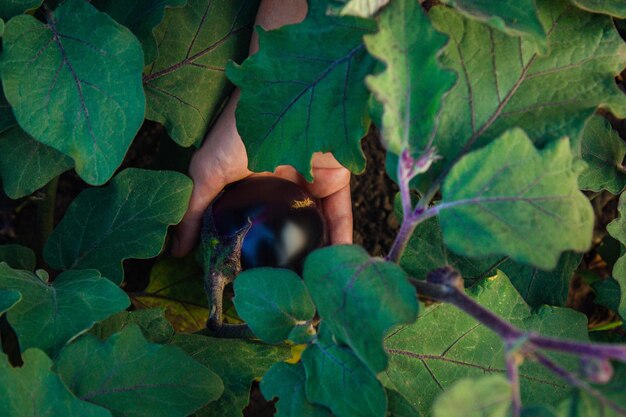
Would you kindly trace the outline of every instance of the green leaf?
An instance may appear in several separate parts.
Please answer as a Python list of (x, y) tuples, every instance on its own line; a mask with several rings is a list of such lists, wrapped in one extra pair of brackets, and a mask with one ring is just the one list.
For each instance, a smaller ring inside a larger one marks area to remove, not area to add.
[(242, 90), (236, 113), (237, 127), (247, 148), (249, 168), (253, 171), (273, 171), (279, 165), (289, 164), (296, 168), (308, 181), (312, 180), (311, 160), (313, 153), (318, 151), (331, 152), (341, 164), (354, 172), (363, 172), (365, 161), (359, 142), (368, 129), (367, 101), (369, 94), (363, 80), (374, 69), (375, 61), (367, 55), (362, 36), (373, 31), (373, 22), (351, 17), (327, 16), (326, 11), (328, 1), (310, 2), (307, 17), (302, 23), (267, 32), (258, 28), (260, 50), (240, 66), (228, 65), (227, 76)]
[[(419, 189), (423, 191), (445, 170), (467, 151), (490, 142), (512, 127), (521, 126), (538, 146), (566, 136), (578, 138), (586, 120), (594, 113), (598, 105), (618, 103), (610, 109), (625, 116), (624, 95), (615, 84), (614, 78), (626, 65), (626, 45), (617, 32), (609, 17), (581, 12), (565, 0), (537, 0), (541, 20), (548, 29), (548, 41), (553, 47), (549, 55), (539, 56), (534, 46), (526, 41), (494, 31), (487, 25), (464, 18), (449, 8), (436, 6), (430, 10), (429, 15), (436, 29), (449, 35), (451, 40), (444, 52), (442, 63), (458, 72), (459, 81), (446, 97), (438, 122), (433, 142), (444, 159), (435, 163), (429, 171), (421, 176)], [(574, 81), (577, 88), (562, 88)], [(424, 138), (422, 146), (427, 144), (429, 138)]]
[(0, 315), (4, 313), (10, 309), (18, 303), (22, 298), (20, 292), (15, 290), (10, 290), (0, 289)]
[(151, 416), (158, 417), (185, 417), (209, 402), (217, 400), (223, 392), (223, 385), (219, 377), (210, 370), (195, 361), (179, 348), (171, 345), (159, 345), (148, 342), (143, 336), (138, 326), (132, 325), (111, 337), (106, 341), (101, 341), (92, 335), (86, 335), (64, 349), (55, 363), (55, 368), (63, 381), (78, 398), (99, 405), (112, 411), (116, 416), (135, 417)]
[(108, 14), (120, 24), (130, 29), (140, 41), (142, 45), (144, 53), (144, 60), (146, 65), (152, 63), (156, 58), (158, 54), (158, 47), (153, 32), (155, 27), (159, 25), (163, 19), (166, 8), (184, 6), (188, 0), (136, 0), (131, 4), (125, 0), (92, 0), (90, 3), (100, 10)]
[(300, 363), (294, 365), (283, 362), (280, 362), (273, 365), (263, 377), (260, 386), (261, 391), (264, 397), (269, 401), (277, 397), (279, 401), (275, 404), (277, 411), (275, 417), (329, 417), (331, 414), (329, 410), (322, 406), (314, 404), (308, 401), (305, 391), (305, 384), (306, 376), (304, 366)]
[(573, 3), (580, 8), (589, 12), (606, 14), (621, 19), (626, 18), (626, 3), (622, 0), (572, 0)]
[[(518, 263), (505, 256), (491, 256), (484, 258), (474, 259), (458, 255), (448, 250), (443, 241), (443, 236), (437, 218), (431, 218), (420, 224), (413, 233), (400, 261), (402, 268), (410, 275), (418, 279), (425, 279), (429, 272), (444, 265), (451, 265), (460, 272), (464, 279), (466, 286), (470, 286), (477, 282), (496, 273), (496, 268), (502, 270), (509, 278), (511, 282), (527, 303), (533, 307), (539, 307), (544, 304), (556, 306), (562, 306), (566, 305), (570, 282), (582, 258), (582, 254), (569, 251), (562, 254), (554, 270), (547, 271), (528, 265)], [(402, 209), (396, 204), (396, 212)]]
[(20, 198), (31, 194), (38, 189), (44, 186), (55, 177), (73, 167), (72, 159), (60, 152), (32, 138), (17, 125), (0, 134), (0, 176), (5, 193), (12, 199)]
[(15, 244), (9, 244), (5, 245), (0, 245), (0, 262), (6, 262), (11, 268), (18, 269), (22, 269), (32, 271), (34, 271), (36, 264), (36, 257), (34, 252), (30, 248)]
[(106, 187), (86, 189), (72, 203), (45, 246), (44, 257), (51, 267), (65, 270), (91, 268), (98, 269), (104, 276), (119, 284), (123, 279), (122, 261), (129, 258), (146, 259), (158, 255), (163, 248), (167, 226), (179, 222), (186, 210), (192, 187), (191, 180), (178, 172), (160, 171), (152, 171), (130, 168), (116, 175)]
[(392, 389), (386, 389), (388, 400), (388, 417), (420, 417), (420, 413), (411, 405), (409, 401), (396, 391)]
[(613, 278), (608, 278), (608, 279), (597, 281), (591, 284), (592, 287), (596, 294), (596, 296), (593, 301), (596, 304), (604, 306), (614, 311), (618, 312), (621, 298), (622, 297), (620, 283)]
[(301, 278), (294, 272), (286, 269), (268, 268), (256, 268), (240, 273), (234, 283), (235, 296), (233, 301), (239, 315), (248, 325), (257, 337), (268, 343), (278, 343), (288, 339), (290, 333), (295, 327), (305, 325), (307, 321), (312, 319), (315, 313), (315, 306)]
[(242, 416), (242, 410), (248, 405), (250, 388), (253, 380), (260, 377), (276, 362), (288, 359), (291, 355), (289, 347), (282, 345), (271, 346), (252, 341), (232, 339), (221, 339), (189, 334), (179, 334), (173, 339), (173, 344), (180, 347), (198, 361), (213, 370), (222, 378), (225, 388), (224, 393), (218, 401), (197, 412), (196, 417), (233, 417)]
[(7, 313), (7, 319), (17, 334), (22, 351), (35, 346), (52, 356), (66, 343), (89, 329), (98, 321), (102, 320), (128, 307), (129, 301), (125, 293), (109, 281), (100, 276), (98, 272), (93, 270), (68, 271), (59, 275), (51, 284), (47, 280), (47, 273), (39, 270), (37, 275), (28, 271), (13, 269), (4, 263), (0, 263), (0, 289), (17, 290), (22, 294), (22, 300)]
[(114, 334), (119, 332), (131, 325), (138, 325), (144, 336), (149, 342), (161, 344), (169, 343), (174, 336), (175, 332), (172, 326), (166, 319), (164, 315), (164, 310), (159, 308), (147, 309), (131, 311), (123, 311), (98, 323), (91, 329), (89, 333), (104, 341)]
[(329, 5), (329, 12), (334, 15), (338, 15), (343, 16), (347, 15), (360, 17), (363, 18), (373, 17), (379, 10), (388, 4), (390, 0), (338, 0), (343, 4)]
[(111, 413), (105, 409), (79, 400), (69, 391), (56, 374), (51, 372), (52, 362), (42, 351), (35, 349), (28, 349), (22, 356), (25, 364), (21, 367), (12, 368), (7, 360), (0, 360), (0, 397), (4, 399), (0, 403), (0, 415), (15, 417), (30, 417), (35, 416), (58, 417), (76, 416), (85, 417), (112, 417)]
[(83, 0), (66, 0), (53, 12), (47, 14), (47, 22), (43, 23), (28, 15), (21, 15), (8, 21), (3, 39), (3, 49), (0, 58), (0, 70), (5, 94), (21, 127), (33, 138), (73, 158), (79, 175), (90, 184), (98, 185), (106, 182), (118, 167), (144, 118), (145, 100), (141, 80), (143, 57), (140, 44), (131, 32)]
[(350, 349), (335, 344), (330, 341), (318, 340), (315, 344), (309, 345), (302, 354), (302, 362), (306, 370), (306, 395), (311, 402), (321, 404), (331, 409), (334, 415), (338, 417), (384, 417), (387, 409), (387, 401), (384, 389), (374, 374)]
[[(503, 343), (500, 337), (468, 315), (450, 304), (434, 304), (423, 311), (413, 325), (400, 327), (386, 339), (385, 346), (390, 355), (390, 365), (383, 377), (384, 384), (396, 390), (424, 415), (429, 415), (433, 403), (438, 396), (460, 379), (470, 377), (481, 377), (487, 374), (502, 374), (506, 372)], [(487, 279), (466, 291), (477, 302), (513, 325), (525, 330), (530, 330), (554, 337), (587, 341), (587, 318), (574, 310), (545, 306), (533, 311), (524, 301), (503, 273), (499, 272), (497, 276)], [(521, 391), (524, 403), (553, 404), (560, 402), (567, 394), (570, 387), (540, 365), (532, 361), (525, 361), (520, 368)], [(555, 355), (551, 359), (568, 369), (578, 369), (579, 361), (571, 356)]]
[(457, 76), (451, 71), (442, 69), (437, 59), (449, 38), (434, 30), (428, 18), (418, 2), (411, 0), (396, 0), (383, 10), (378, 19), (379, 32), (374, 35), (365, 35), (365, 43), (369, 52), (386, 64), (386, 70), (377, 76), (367, 76), (366, 83), (375, 96), (384, 105), (384, 112), (382, 120), (382, 139), (387, 150), (399, 155), (404, 149), (410, 149), (414, 155), (420, 151), (419, 147), (425, 139), (431, 137), (441, 105), (443, 95), (454, 85)]
[(433, 417), (447, 417), (455, 415), (462, 415), (465, 417), (506, 417), (510, 416), (510, 407), (512, 391), (510, 385), (505, 377), (501, 375), (490, 375), (478, 379), (468, 378), (460, 380), (438, 397), (433, 407)]
[(606, 190), (613, 194), (619, 194), (626, 186), (626, 172), (622, 164), (623, 160), (626, 155), (626, 145), (617, 132), (613, 130), (610, 123), (601, 116), (594, 115), (587, 123), (582, 133), (581, 146), (582, 156), (588, 166), (580, 175), (578, 182), (580, 189), (596, 191)]
[(470, 18), (487, 24), (492, 27), (501, 31), (510, 36), (524, 36), (538, 45), (543, 53), (547, 52), (547, 44), (546, 33), (539, 18), (537, 4), (540, 1), (532, 0), (505, 0), (494, 2), (479, 0), (442, 0), (443, 2), (452, 6), (464, 15)]
[(518, 262), (531, 264), (544, 269), (551, 269), (555, 267), (562, 252), (567, 250), (586, 251), (590, 245), (593, 231), (594, 213), (588, 200), (578, 189), (577, 179), (580, 167), (573, 164), (569, 141), (565, 139), (555, 141), (539, 151), (521, 129), (512, 129), (490, 144), (463, 157), (452, 169), (446, 178), (442, 190), (442, 202), (439, 208), (441, 226), (446, 244), (453, 251), (471, 257), (477, 257), (498, 254), (506, 255)]
[(386, 332), (395, 325), (414, 321), (418, 311), (418, 304), (415, 289), (408, 283), (406, 274), (398, 265), (385, 261), (381, 258), (372, 258), (362, 247), (353, 245), (338, 245), (317, 250), (307, 257), (304, 269), (304, 279), (317, 308), (321, 318), (338, 342), (347, 344), (361, 360), (374, 372), (380, 372), (387, 367), (387, 356), (383, 348), (382, 340)]
[(224, 73), (226, 64), (229, 60), (242, 61), (248, 54), (251, 31), (259, 0), (188, 0), (186, 7), (166, 10), (164, 20), (155, 31), (159, 54), (157, 59), (147, 70), (144, 81), (148, 105), (146, 118), (163, 124), (172, 139), (183, 147), (201, 143), (207, 129), (220, 110), (232, 87)]
[(0, 133), (3, 132), (13, 126), (17, 125), (17, 121), (16, 121), (12, 110), (10, 105), (6, 99), (5, 94), (4, 96), (4, 92), (0, 87)]
[(152, 269), (150, 273), (150, 282), (145, 290), (131, 295), (135, 306), (142, 308), (151, 307), (164, 307), (167, 319), (171, 322), (175, 330), (181, 332), (193, 332), (205, 328), (209, 313), (207, 298), (202, 279), (203, 272), (193, 254), (182, 259), (168, 258), (160, 260)]
[(0, 18), (1, 18), (7, 21), (13, 17), (23, 13), (29, 10), (36, 9), (42, 4), (43, 0), (5, 0), (0, 3)]
[[(612, 271), (612, 275), (619, 285), (620, 289), (620, 294), (619, 298), (614, 296), (612, 304), (617, 304), (617, 308), (616, 310), (622, 318), (626, 319), (626, 255), (623, 254), (617, 261), (614, 266)], [(620, 197), (618, 208), (619, 213), (619, 217), (607, 225), (607, 230), (610, 235), (621, 243), (623, 248), (626, 243), (626, 199), (624, 192)]]

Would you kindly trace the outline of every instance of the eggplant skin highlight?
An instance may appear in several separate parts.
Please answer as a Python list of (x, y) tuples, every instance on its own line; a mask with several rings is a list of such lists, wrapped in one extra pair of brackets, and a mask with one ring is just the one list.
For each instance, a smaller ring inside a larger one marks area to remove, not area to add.
[(325, 245), (326, 241), (325, 223), (318, 202), (297, 184), (281, 178), (266, 176), (259, 176), (244, 179), (228, 185), (213, 203), (207, 214), (212, 216), (213, 229), (217, 239), (229, 238), (240, 233), (244, 233), (240, 257), (242, 270), (260, 267), (278, 267), (291, 269), (301, 274), (305, 258), (312, 251)]

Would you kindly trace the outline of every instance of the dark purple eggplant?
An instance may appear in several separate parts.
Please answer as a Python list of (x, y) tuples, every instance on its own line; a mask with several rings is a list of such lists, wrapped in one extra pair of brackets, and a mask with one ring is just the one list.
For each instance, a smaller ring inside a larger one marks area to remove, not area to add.
[(319, 205), (313, 197), (295, 183), (276, 177), (262, 176), (248, 178), (229, 185), (215, 200), (204, 214), (202, 233), (202, 251), (205, 273), (205, 286), (211, 307), (211, 312), (207, 326), (213, 335), (240, 337), (248, 330), (245, 325), (227, 325), (222, 322), (222, 297), (225, 286), (233, 281), (240, 271), (257, 267), (278, 267), (291, 269), (301, 274), (305, 258), (312, 251), (323, 246), (326, 239), (325, 226)]

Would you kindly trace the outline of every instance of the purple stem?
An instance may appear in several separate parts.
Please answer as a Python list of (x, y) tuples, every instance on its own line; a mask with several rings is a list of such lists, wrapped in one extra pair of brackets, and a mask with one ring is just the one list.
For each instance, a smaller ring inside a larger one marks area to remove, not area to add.
[(570, 384), (585, 391), (596, 399), (605, 406), (609, 407), (621, 415), (626, 416), (626, 409), (606, 398), (598, 391), (593, 388), (587, 383), (579, 378), (574, 374), (561, 367), (557, 364), (541, 353), (536, 352), (532, 355), (539, 363)]
[(565, 352), (580, 356), (589, 356), (604, 359), (614, 359), (626, 363), (626, 346), (622, 345), (614, 345), (578, 342), (570, 340), (557, 339), (543, 336), (536, 334), (530, 334), (529, 339), (534, 345), (541, 348)]
[(520, 390), (519, 371), (519, 367), (516, 354), (514, 351), (510, 351), (507, 347), (506, 361), (506, 365), (508, 378), (512, 389), (511, 399), (512, 405), (512, 417), (521, 417), (522, 405)]

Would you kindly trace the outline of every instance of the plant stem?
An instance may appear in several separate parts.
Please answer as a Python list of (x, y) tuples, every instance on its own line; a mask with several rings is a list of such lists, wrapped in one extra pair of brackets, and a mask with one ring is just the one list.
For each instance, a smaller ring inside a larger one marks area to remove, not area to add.
[(560, 351), (580, 356), (588, 356), (603, 359), (614, 359), (626, 363), (626, 345), (612, 345), (596, 343), (592, 343), (578, 342), (570, 340), (565, 340), (547, 337), (536, 334), (529, 334), (529, 340), (535, 345), (541, 348)]
[(512, 411), (512, 417), (521, 417), (522, 405), (520, 389), (519, 370), (518, 360), (516, 352), (507, 347), (506, 362), (507, 374), (512, 391), (511, 395)]
[[(58, 176), (54, 178), (45, 186), (43, 198), (38, 202), (37, 213), (37, 247), (39, 255), (43, 254), (43, 250), (48, 239), (54, 228), (54, 217), (56, 198), (56, 194), (59, 180)], [(43, 266), (43, 261), (40, 261), (40, 266)]]
[(574, 374), (561, 367), (543, 354), (537, 352), (532, 355), (539, 363), (570, 384), (587, 392), (587, 393), (595, 398), (605, 406), (609, 407), (621, 415), (626, 416), (626, 409), (606, 398), (598, 391), (593, 388), (587, 383), (579, 378)]

